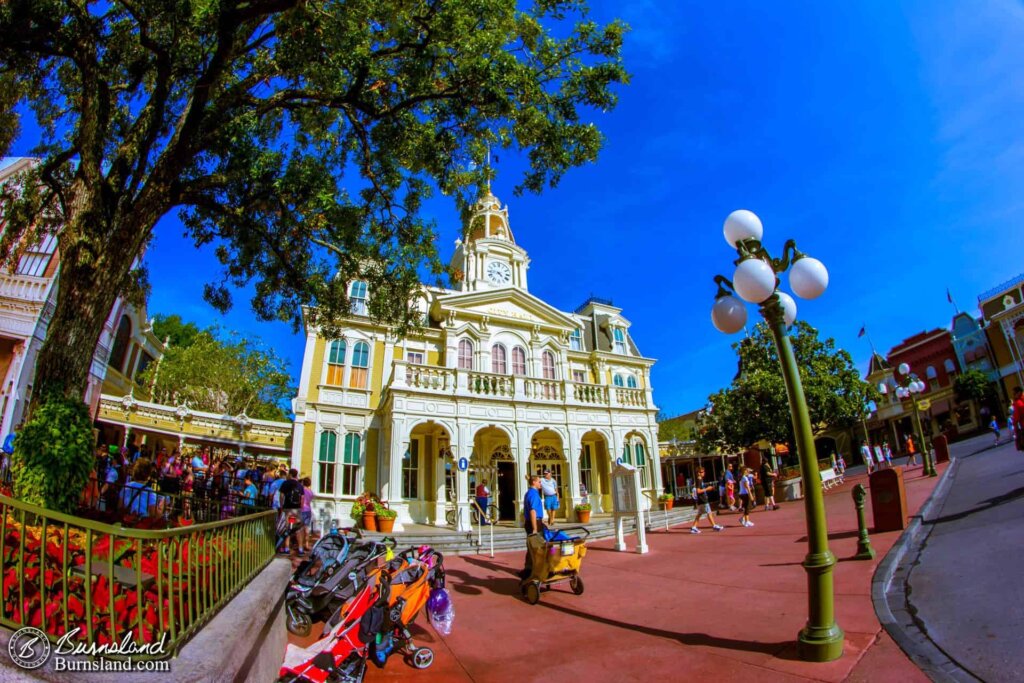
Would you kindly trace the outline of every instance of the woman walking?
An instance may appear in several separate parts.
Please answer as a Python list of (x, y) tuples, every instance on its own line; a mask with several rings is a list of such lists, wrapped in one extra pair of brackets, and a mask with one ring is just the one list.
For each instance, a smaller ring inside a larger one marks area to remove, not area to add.
[(775, 502), (774, 484), (778, 475), (772, 466), (769, 460), (763, 458), (760, 472), (761, 482), (764, 492), (764, 497), (765, 511), (773, 510), (777, 510), (779, 506)]
[(754, 525), (749, 518), (752, 507), (756, 502), (754, 491), (754, 479), (750, 469), (745, 468), (739, 482), (739, 496), (741, 507), (741, 525), (747, 527), (753, 527)]

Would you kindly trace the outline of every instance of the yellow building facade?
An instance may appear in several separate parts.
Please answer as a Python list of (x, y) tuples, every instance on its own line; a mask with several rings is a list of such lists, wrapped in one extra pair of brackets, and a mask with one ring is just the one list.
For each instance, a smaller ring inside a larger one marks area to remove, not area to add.
[(630, 323), (611, 302), (591, 299), (572, 313), (560, 311), (529, 293), (527, 284), (528, 254), (514, 239), (507, 211), (489, 191), (478, 203), (465, 242), (457, 241), (451, 265), (460, 276), (455, 289), (423, 288), (415, 302), (424, 316), (424, 326), (403, 340), (365, 315), (368, 298), (373, 296), (360, 281), (349, 284), (352, 313), (343, 323), (340, 338), (326, 338), (309, 324), (298, 393), (294, 403), (293, 466), (312, 477), (318, 517), (347, 519), (355, 498), (365, 491), (376, 493), (398, 512), (398, 522), (469, 528), (469, 499), (477, 483), (487, 483), (503, 520), (518, 520), (528, 473), (551, 469), (561, 488), (562, 517), (572, 519), (575, 504), (588, 502), (595, 512), (611, 511), (610, 471), (618, 459), (638, 467), (649, 501), (661, 488), (656, 425), (650, 373), (655, 360), (642, 356), (629, 333)]

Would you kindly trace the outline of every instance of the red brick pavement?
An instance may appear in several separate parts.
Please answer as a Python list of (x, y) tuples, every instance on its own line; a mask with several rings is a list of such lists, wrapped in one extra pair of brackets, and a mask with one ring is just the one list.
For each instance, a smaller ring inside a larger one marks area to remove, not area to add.
[[(807, 615), (806, 575), (800, 564), (807, 549), (803, 502), (786, 503), (777, 511), (754, 513), (754, 528), (742, 528), (735, 512), (718, 517), (727, 530), (716, 534), (704, 525), (702, 535), (690, 535), (687, 525), (648, 534), (649, 554), (613, 551), (611, 541), (594, 542), (584, 562), (585, 594), (576, 597), (564, 583), (543, 594), (539, 605), (531, 606), (519, 597), (516, 573), (521, 564), (522, 553), (447, 558), (446, 566), (456, 610), (455, 630), (441, 639), (425, 622), (416, 628), (418, 643), (436, 649), (435, 665), (420, 672), (393, 658), (383, 670), (372, 669), (366, 681), (405, 679), (412, 681), (639, 681), (713, 678), (717, 681), (928, 681), (879, 627), (870, 596), (873, 571), (900, 535), (898, 531), (871, 536), (878, 557), (872, 562), (849, 560), (856, 553), (856, 515), (849, 489), (857, 483), (868, 483), (863, 475), (851, 478), (825, 495), (832, 550), (839, 560), (834, 571), (837, 621), (846, 634), (845, 654), (833, 663), (813, 664), (796, 660), (794, 640)], [(917, 512), (937, 482), (914, 468), (905, 471), (909, 511)]]

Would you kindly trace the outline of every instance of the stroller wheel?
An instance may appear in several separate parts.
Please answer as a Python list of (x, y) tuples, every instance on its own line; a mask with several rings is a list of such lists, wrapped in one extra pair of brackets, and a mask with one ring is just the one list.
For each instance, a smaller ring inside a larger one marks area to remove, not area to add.
[(432, 665), (434, 658), (434, 654), (431, 648), (421, 647), (414, 651), (411, 657), (411, 661), (413, 666), (418, 669), (426, 669)]
[(538, 583), (530, 583), (525, 587), (524, 594), (526, 600), (529, 604), (534, 605), (538, 603), (540, 599), (540, 589)]
[(302, 611), (295, 609), (287, 609), (287, 615), (286, 626), (288, 631), (293, 634), (300, 637), (305, 637), (310, 634), (312, 626), (310, 615)]
[(582, 578), (578, 575), (574, 575), (570, 580), (570, 586), (575, 595), (579, 595), (583, 594), (584, 590), (584, 584)]

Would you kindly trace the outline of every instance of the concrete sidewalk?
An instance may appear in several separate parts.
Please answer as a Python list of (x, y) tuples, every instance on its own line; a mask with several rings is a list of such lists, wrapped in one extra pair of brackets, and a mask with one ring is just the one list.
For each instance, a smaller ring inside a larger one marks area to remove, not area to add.
[[(834, 572), (837, 621), (846, 634), (845, 654), (833, 663), (813, 664), (796, 660), (795, 637), (807, 618), (806, 574), (800, 564), (807, 549), (803, 501), (785, 504), (777, 511), (754, 513), (754, 528), (742, 528), (735, 512), (718, 517), (727, 530), (690, 535), (688, 525), (648, 533), (649, 555), (613, 551), (610, 540), (592, 543), (582, 566), (586, 593), (576, 597), (564, 583), (544, 594), (535, 607), (519, 598), (517, 572), (523, 559), (519, 553), (504, 553), (493, 559), (473, 556), (449, 558), (446, 565), (456, 610), (455, 631), (443, 640), (424, 622), (415, 627), (418, 643), (435, 648), (436, 660), (430, 670), (418, 671), (395, 659), (383, 671), (371, 668), (367, 681), (408, 679), (419, 681), (642, 681), (711, 677), (718, 681), (927, 681), (880, 627), (871, 602), (871, 580), (874, 569), (900, 535), (896, 531), (871, 537), (878, 559), (869, 562), (849, 560), (856, 552), (856, 515), (849, 489), (867, 478), (856, 474), (825, 496), (832, 550), (839, 560)], [(923, 477), (920, 467), (905, 470), (909, 511), (917, 512), (939, 479)]]

